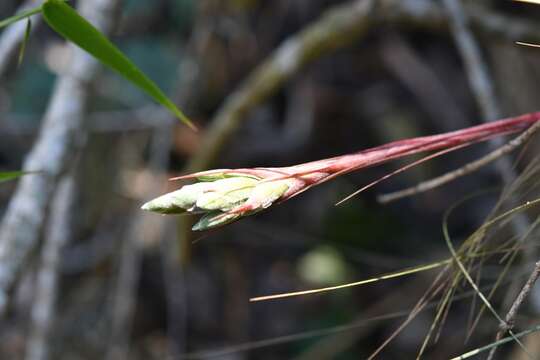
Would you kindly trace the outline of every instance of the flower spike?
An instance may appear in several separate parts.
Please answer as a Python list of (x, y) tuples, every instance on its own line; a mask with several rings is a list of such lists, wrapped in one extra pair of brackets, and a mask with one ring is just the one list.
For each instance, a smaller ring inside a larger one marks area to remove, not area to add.
[(378, 182), (417, 164), (448, 152), (501, 135), (522, 131), (540, 120), (540, 112), (500, 120), (447, 133), (401, 140), (351, 154), (306, 163), (289, 167), (268, 168), (219, 169), (199, 172), (171, 179), (172, 180), (197, 179), (196, 183), (184, 186), (180, 189), (161, 196), (144, 204), (141, 209), (164, 214), (203, 214), (200, 220), (193, 226), (193, 230), (206, 230), (227, 224), (265, 209), (276, 203), (289, 199), (316, 185), (346, 173), (380, 164), (395, 159), (422, 152), (439, 150), (439, 152), (428, 156), (386, 176), (361, 189), (361, 191)]

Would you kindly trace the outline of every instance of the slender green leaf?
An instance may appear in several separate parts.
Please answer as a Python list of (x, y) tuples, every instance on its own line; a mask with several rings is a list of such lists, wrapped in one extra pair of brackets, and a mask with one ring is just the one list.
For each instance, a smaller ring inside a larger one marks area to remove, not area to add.
[(498, 346), (515, 340), (515, 338), (519, 338), (530, 334), (536, 332), (540, 331), (540, 326), (536, 326), (532, 328), (518, 333), (513, 336), (509, 336), (504, 338), (482, 347), (480, 347), (453, 358), (450, 360), (458, 360), (467, 359), (474, 356)]
[(16, 179), (22, 176), (34, 173), (36, 172), (13, 171), (9, 171), (11, 172), (0, 172), (0, 183), (1, 183)]
[(72, 8), (61, 0), (48, 0), (42, 6), (44, 19), (55, 31), (70, 41), (74, 43), (89, 53), (103, 63), (119, 73), (124, 77), (143, 90), (158, 102), (166, 107), (182, 121), (193, 129), (196, 129), (190, 121), (162, 91), (155, 83), (151, 80), (97, 29), (81, 16)]
[(20, 13), (10, 17), (1, 21), (0, 22), (0, 29), (16, 22), (22, 20), (31, 16), (39, 13), (42, 11), (42, 7), (40, 6), (38, 7), (23, 11)]
[(25, 35), (23, 40), (21, 44), (21, 47), (19, 53), (17, 66), (21, 65), (24, 58), (25, 50), (26, 50), (26, 46), (28, 42), (31, 31), (31, 19), (29, 18), (28, 17), (25, 31)]

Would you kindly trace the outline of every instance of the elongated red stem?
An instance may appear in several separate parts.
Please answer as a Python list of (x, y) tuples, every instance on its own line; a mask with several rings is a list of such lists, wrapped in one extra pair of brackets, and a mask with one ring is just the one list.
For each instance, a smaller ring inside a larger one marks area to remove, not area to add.
[(365, 150), (352, 154), (329, 159), (327, 160), (334, 160), (332, 165), (324, 171), (332, 173), (344, 170), (352, 171), (369, 166), (375, 165), (404, 156), (415, 154), (420, 152), (436, 150), (444, 148), (454, 147), (466, 143), (472, 143), (486, 140), (496, 136), (513, 133), (524, 130), (540, 119), (540, 112), (537, 112), (513, 118), (505, 119), (463, 129), (442, 134), (395, 141), (381, 146)]
[(456, 149), (466, 145), (484, 141), (494, 137), (517, 132), (525, 130), (540, 119), (540, 111), (511, 118), (504, 119), (451, 132), (435, 135), (419, 137), (395, 141), (379, 146), (354, 153), (306, 163), (289, 167), (273, 168), (229, 169), (222, 169), (206, 171), (187, 175), (171, 179), (172, 180), (193, 178), (217, 174), (244, 174), (250, 176), (255, 176), (266, 182), (284, 179), (295, 179), (293, 184), (279, 201), (283, 201), (297, 195), (313, 186), (350, 172), (384, 163), (388, 161), (422, 152), (446, 149)]

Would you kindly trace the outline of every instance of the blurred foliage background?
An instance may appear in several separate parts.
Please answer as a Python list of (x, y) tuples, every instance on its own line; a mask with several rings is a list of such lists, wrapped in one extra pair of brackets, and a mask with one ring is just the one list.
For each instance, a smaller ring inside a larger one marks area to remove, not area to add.
[[(430, 272), (322, 294), (250, 304), (249, 297), (345, 283), (448, 257), (441, 231), (442, 213), (458, 200), (477, 191), (503, 185), (493, 166), (427, 193), (386, 205), (377, 204), (376, 195), (404, 188), (462, 165), (486, 152), (486, 145), (477, 145), (413, 169), (335, 208), (335, 203), (359, 187), (406, 163), (400, 161), (339, 178), (270, 210), (208, 234), (187, 234), (176, 218), (141, 213), (140, 204), (180, 185), (165, 180), (181, 173), (195, 154), (206, 150), (202, 145), (218, 110), (258, 65), (270, 57), (275, 49), (330, 10), (348, 2), (333, 0), (124, 0), (115, 18), (111, 39), (179, 104), (201, 130), (195, 134), (123, 79), (105, 69), (91, 80), (85, 117), (85, 145), (77, 155), (73, 171), (74, 199), (69, 221), (71, 235), (59, 254), (57, 301), (49, 328), (43, 357), (30, 357), (28, 348), (36, 338), (32, 309), (43, 299), (36, 295), (37, 275), (41, 272), (40, 247), (35, 251), (16, 284), (8, 313), (0, 324), (0, 358), (5, 359), (183, 359), (188, 353), (194, 358), (247, 359), (364, 359), (397, 328), (434, 278)], [(243, 120), (213, 160), (212, 168), (283, 166), (343, 154), (398, 139), (453, 130), (482, 122), (459, 52), (447, 25), (405, 19), (373, 23), (362, 36), (305, 64), (272, 94), (241, 116)], [(64, 41), (43, 25), (36, 23), (23, 63), (18, 68), (14, 60), (0, 79), (0, 169), (19, 169), (35, 141), (56, 80), (70, 60), (70, 52)], [(504, 116), (539, 110), (540, 51), (515, 45), (503, 25), (500, 34), (484, 30), (476, 21), (473, 27), (491, 73)], [(448, 358), (491, 341), (498, 324), (487, 315), (468, 342), (464, 342), (471, 301), (466, 299), (453, 305), (437, 343), (430, 344), (425, 359)], [(433, 319), (433, 309), (421, 313), (380, 355), (381, 359), (414, 359)], [(482, 223), (498, 197), (494, 194), (475, 198), (453, 215), (451, 228), (457, 242)], [(540, 10), (531, 5), (486, 0), (474, 2), (483, 16), (496, 15), (519, 24), (536, 24)], [(17, 182), (0, 186), (1, 210), (5, 211)], [(21, 1), (3, 0), (0, 4), (0, 19), (14, 14)], [(534, 295), (524, 314), (536, 319), (540, 311), (540, 292)], [(499, 354), (505, 358), (519, 359), (510, 345)], [(426, 6), (424, 0), (408, 0), (410, 8)], [(497, 274), (497, 267), (489, 268), (486, 274)], [(354, 35), (345, 33), (338, 43)]]

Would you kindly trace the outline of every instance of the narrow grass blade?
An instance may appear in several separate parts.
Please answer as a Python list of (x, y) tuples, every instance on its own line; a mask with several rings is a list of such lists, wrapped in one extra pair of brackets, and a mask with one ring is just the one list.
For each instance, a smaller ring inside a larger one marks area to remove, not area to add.
[(404, 269), (397, 272), (390, 273), (356, 282), (322, 288), (293, 292), (250, 298), (249, 301), (254, 302), (271, 300), (289, 297), (311, 294), (332, 291), (345, 288), (358, 286), (383, 280), (401, 277), (407, 275), (430, 270), (448, 264), (454, 260), (452, 259), (447, 259), (442, 261), (418, 266), (416, 267)]
[(515, 0), (513, 1), (520, 2), (529, 3), (536, 4), (540, 4), (540, 0)]
[[(452, 243), (448, 227), (448, 218), (455, 208), (460, 205), (463, 201), (462, 201), (455, 204), (455, 205), (448, 209), (443, 218), (443, 234), (448, 248), (462, 274), (467, 281), (488, 309), (499, 322), (501, 324), (505, 324), (505, 322), (493, 307), (489, 301), (479, 289), (477, 285), (463, 264)], [(529, 201), (506, 212), (483, 224), (472, 236), (479, 233), (482, 233), (493, 224), (515, 213), (534, 206), (540, 203), (540, 198), (530, 201)], [(528, 351), (523, 343), (517, 338), (512, 330), (508, 330), (510, 336), (522, 349), (531, 359), (534, 358)]]
[(144, 91), (158, 102), (166, 107), (177, 117), (188, 126), (195, 130), (195, 126), (191, 122), (162, 91), (155, 83), (151, 80), (96, 28), (81, 16), (71, 7), (61, 0), (48, 0), (43, 5), (43, 16), (48, 25), (61, 35), (86, 51), (101, 62), (114, 70)]
[(14, 171), (9, 171), (11, 172), (0, 172), (0, 183), (1, 183), (13, 180), (25, 175), (36, 173), (34, 172)]
[(23, 41), (22, 41), (19, 53), (17, 65), (19, 67), (22, 63), (24, 56), (27, 44), (30, 36), (31, 30), (31, 19), (29, 18), (28, 17), (25, 31), (25, 35)]
[(531, 47), (538, 48), (540, 48), (540, 44), (531, 43), (519, 41), (516, 41), (516, 44), (519, 45)]
[(41, 6), (27, 10), (15, 15), (1, 21), (0, 22), (0, 29), (23, 19), (31, 17), (31, 16), (39, 13), (43, 10)]
[(540, 325), (537, 326), (530, 329), (520, 332), (513, 335), (494, 342), (488, 345), (475, 349), (456, 357), (455, 357), (450, 360), (456, 360), (467, 359), (489, 350), (500, 345), (513, 341), (518, 338), (525, 336), (532, 333), (540, 331)]

